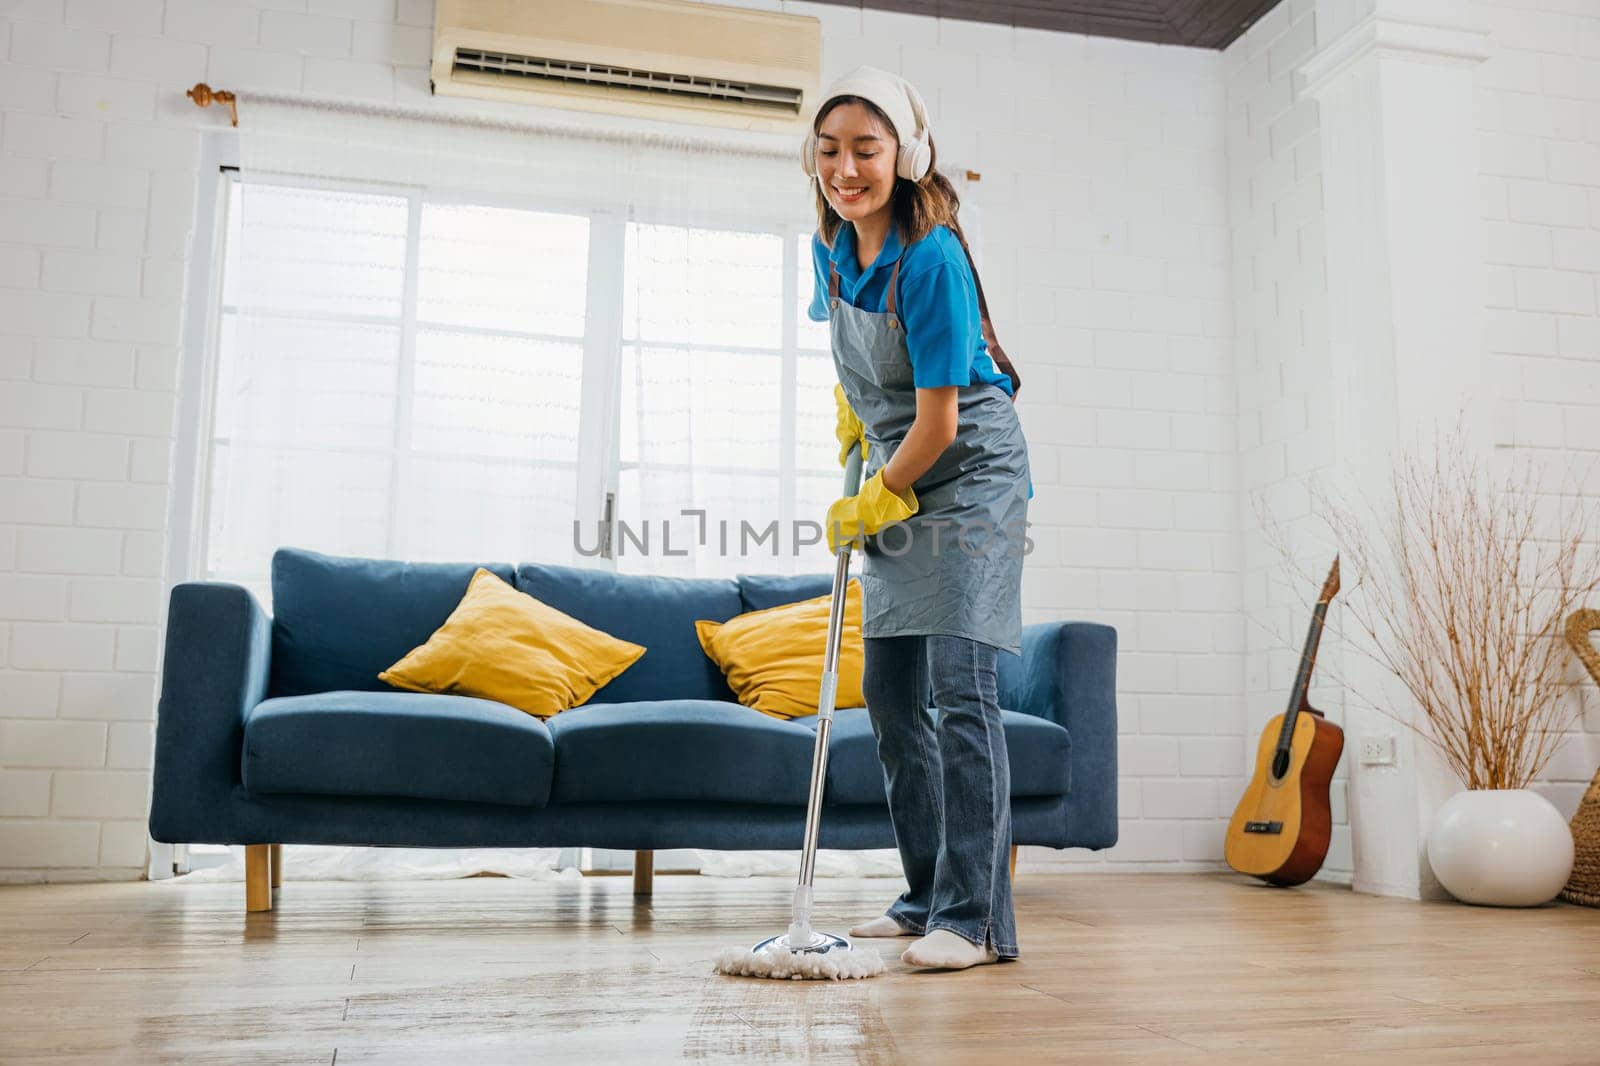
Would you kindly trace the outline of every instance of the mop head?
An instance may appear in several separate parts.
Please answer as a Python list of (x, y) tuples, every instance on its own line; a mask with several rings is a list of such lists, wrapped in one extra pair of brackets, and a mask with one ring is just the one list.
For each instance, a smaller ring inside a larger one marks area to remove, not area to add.
[(862, 979), (885, 973), (885, 963), (876, 951), (852, 947), (834, 948), (824, 952), (804, 951), (796, 952), (779, 943), (773, 943), (758, 951), (747, 948), (727, 948), (718, 953), (713, 961), (714, 971), (725, 975), (787, 980), (831, 980)]

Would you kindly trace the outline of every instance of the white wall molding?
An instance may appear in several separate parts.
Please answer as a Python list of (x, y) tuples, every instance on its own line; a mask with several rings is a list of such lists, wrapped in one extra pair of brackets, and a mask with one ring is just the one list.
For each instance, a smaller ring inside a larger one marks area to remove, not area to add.
[(1347, 30), (1299, 67), (1300, 94), (1317, 95), (1333, 80), (1367, 55), (1374, 54), (1387, 58), (1419, 63), (1473, 67), (1491, 57), (1489, 31), (1467, 21), (1468, 7), (1464, 5), (1438, 12), (1445, 17), (1428, 20), (1414, 13), (1386, 14), (1380, 8)]
[[(1298, 68), (1306, 83), (1298, 98), (1315, 100), (1321, 149), (1329, 355), (1331, 463), (1327, 485), (1351, 506), (1355, 500), (1378, 501), (1371, 522), (1391, 522), (1386, 488), (1399, 456), (1427, 446), (1435, 427), (1449, 429), (1464, 409), (1469, 449), (1481, 454), (1492, 448), (1489, 407), (1481, 393), (1486, 374), (1480, 306), (1462, 295), (1481, 291), (1481, 254), (1476, 223), (1478, 184), (1472, 73), (1489, 54), (1487, 33), (1464, 21), (1460, 7), (1419, 12), (1416, 4), (1382, 3)], [(1356, 890), (1421, 898), (1442, 894), (1425, 859), (1424, 840), (1436, 807), (1453, 790), (1431, 747), (1352, 691), (1345, 696), (1345, 724), (1355, 752), (1363, 735), (1395, 734), (1398, 766), (1374, 769), (1353, 760), (1346, 772)], [(1418, 714), (1408, 694), (1360, 648), (1350, 648), (1346, 674), (1361, 694), (1401, 716)], [(1332, 24), (1349, 6), (1342, 0), (1320, 0)], [(1368, 580), (1398, 580), (1398, 575), (1376, 574)]]

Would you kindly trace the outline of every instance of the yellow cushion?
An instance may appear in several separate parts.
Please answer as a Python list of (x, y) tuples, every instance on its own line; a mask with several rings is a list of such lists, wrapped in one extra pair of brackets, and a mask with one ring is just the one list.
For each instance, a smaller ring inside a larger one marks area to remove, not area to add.
[(383, 681), (405, 690), (486, 698), (502, 702), (544, 719), (583, 703), (642, 656), (647, 648), (609, 636), (515, 589), (487, 569), (478, 568), (458, 606), (428, 640), (377, 676)]
[[(723, 623), (699, 619), (695, 626), (702, 648), (723, 672), (739, 702), (780, 720), (817, 713), (831, 599), (832, 594), (739, 615)], [(838, 666), (839, 677), (836, 707), (863, 706), (862, 685), (864, 650), (861, 630), (862, 604), (859, 580), (852, 580), (847, 584), (845, 617)]]

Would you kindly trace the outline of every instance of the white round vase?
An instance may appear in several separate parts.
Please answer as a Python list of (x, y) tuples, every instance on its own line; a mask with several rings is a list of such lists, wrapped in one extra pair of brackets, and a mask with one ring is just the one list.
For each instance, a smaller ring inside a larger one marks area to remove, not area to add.
[(1427, 857), (1438, 880), (1456, 899), (1473, 904), (1516, 907), (1537, 906), (1553, 899), (1569, 879), (1574, 863), (1574, 843), (1568, 823), (1547, 799), (1527, 789), (1466, 790), (1448, 799), (1435, 814), (1427, 839)]

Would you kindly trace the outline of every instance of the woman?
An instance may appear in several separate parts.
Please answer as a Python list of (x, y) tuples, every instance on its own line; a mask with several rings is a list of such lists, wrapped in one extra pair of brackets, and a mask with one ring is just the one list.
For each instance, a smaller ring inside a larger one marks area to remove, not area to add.
[(1016, 378), (998, 368), (982, 335), (979, 292), (956, 218), (958, 196), (936, 169), (923, 101), (909, 82), (887, 72), (864, 66), (841, 79), (825, 94), (802, 153), (803, 166), (817, 179), (816, 291), (809, 317), (829, 321), (839, 386), (841, 461), (862, 437), (868, 475), (857, 494), (834, 502), (825, 520), (831, 549), (854, 537), (863, 547), (864, 692), (888, 788), (890, 812), (909, 889), (882, 916), (851, 929), (852, 936), (920, 936), (901, 956), (911, 966), (957, 969), (1017, 956), (1008, 860), (1011, 835), (1008, 758), (996, 692), (996, 655), (1002, 650), (1020, 654), (1020, 584), (1029, 483), (1026, 445), (1012, 403)]

